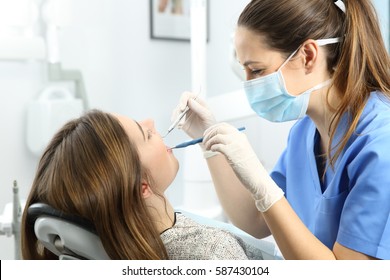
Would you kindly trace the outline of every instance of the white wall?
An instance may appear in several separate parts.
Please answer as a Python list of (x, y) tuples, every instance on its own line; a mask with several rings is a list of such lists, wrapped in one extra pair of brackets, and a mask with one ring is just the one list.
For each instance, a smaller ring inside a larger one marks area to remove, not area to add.
[(390, 2), (387, 0), (373, 0), (373, 4), (375, 5), (378, 15), (381, 26), (383, 36), (388, 50), (389, 50), (390, 41), (390, 31), (389, 33), (390, 27)]

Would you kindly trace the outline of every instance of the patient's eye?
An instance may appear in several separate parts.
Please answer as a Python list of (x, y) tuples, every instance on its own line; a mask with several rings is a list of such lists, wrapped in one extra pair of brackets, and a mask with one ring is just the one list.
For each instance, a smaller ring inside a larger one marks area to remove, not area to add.
[(147, 131), (147, 138), (150, 139), (152, 137), (153, 131), (149, 129)]

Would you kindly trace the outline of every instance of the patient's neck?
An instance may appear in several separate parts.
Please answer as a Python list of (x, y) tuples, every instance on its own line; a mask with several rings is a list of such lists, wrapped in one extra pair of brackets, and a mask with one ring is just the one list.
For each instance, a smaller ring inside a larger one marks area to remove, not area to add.
[(157, 231), (161, 233), (167, 229), (173, 226), (175, 220), (174, 216), (175, 216), (173, 207), (165, 196), (161, 196), (153, 195), (153, 197), (147, 198), (146, 202), (149, 212), (155, 224)]

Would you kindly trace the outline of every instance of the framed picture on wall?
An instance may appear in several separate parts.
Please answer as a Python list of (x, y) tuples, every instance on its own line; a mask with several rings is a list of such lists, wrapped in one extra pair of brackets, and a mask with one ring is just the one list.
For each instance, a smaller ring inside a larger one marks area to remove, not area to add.
[[(191, 0), (150, 0), (150, 19), (151, 23), (150, 28), (152, 39), (174, 40), (185, 41), (190, 41), (191, 31), (191, 20), (190, 16)], [(208, 1), (206, 0), (206, 10), (208, 15)], [(206, 16), (207, 20), (208, 22), (208, 16)], [(207, 28), (207, 34), (208, 32), (208, 26)]]

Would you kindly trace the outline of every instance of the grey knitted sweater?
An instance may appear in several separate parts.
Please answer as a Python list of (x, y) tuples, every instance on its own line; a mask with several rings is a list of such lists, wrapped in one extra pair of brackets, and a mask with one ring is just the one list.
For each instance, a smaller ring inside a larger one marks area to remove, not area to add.
[(220, 229), (198, 224), (196, 222), (180, 213), (175, 213), (176, 217), (173, 227), (166, 230), (160, 235), (162, 240), (165, 245), (169, 258), (177, 260), (224, 260), (235, 259), (239, 260), (250, 259), (263, 259), (262, 252), (260, 249), (245, 243), (242, 239), (225, 230)]

